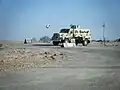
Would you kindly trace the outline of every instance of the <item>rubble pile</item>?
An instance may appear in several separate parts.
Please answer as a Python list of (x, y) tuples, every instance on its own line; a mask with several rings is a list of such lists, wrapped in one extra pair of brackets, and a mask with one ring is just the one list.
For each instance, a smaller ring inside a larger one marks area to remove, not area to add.
[(16, 48), (12, 48), (10, 49), (4, 53), (4, 57), (5, 57), (4, 59), (0, 60), (0, 71), (5, 71), (16, 70), (14, 71), (19, 70), (31, 68), (43, 67), (48, 66), (46, 65), (54, 62), (58, 60), (59, 59), (61, 59), (62, 60), (64, 56), (65, 55), (59, 52), (48, 52), (41, 50), (43, 51), (37, 50), (28, 49), (22, 48), (18, 48), (14, 49)]

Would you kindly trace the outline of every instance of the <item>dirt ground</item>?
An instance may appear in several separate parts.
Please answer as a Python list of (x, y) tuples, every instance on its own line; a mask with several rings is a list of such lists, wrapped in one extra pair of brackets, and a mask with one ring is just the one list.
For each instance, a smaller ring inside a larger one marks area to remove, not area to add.
[(103, 44), (94, 42), (91, 43), (87, 46), (78, 45), (77, 47), (69, 48), (62, 48), (59, 46), (53, 46), (52, 44), (48, 43), (35, 43), (24, 45), (23, 42), (15, 41), (0, 41), (0, 43), (4, 44), (0, 48), (0, 90), (120, 90), (120, 43), (116, 43), (110, 42), (112, 43), (106, 43), (106, 46), (103, 46)]
[[(32, 68), (44, 67), (50, 64), (54, 64), (54, 62), (59, 62), (59, 63), (65, 58), (65, 54), (62, 53), (57, 50), (57, 49), (55, 50), (48, 48), (33, 46), (34, 44), (29, 44), (25, 45), (21, 42), (13, 41), (9, 42), (11, 41), (1, 41), (0, 43), (2, 43), (3, 44), (0, 49), (0, 72), (9, 71), (17, 71), (21, 70), (25, 69), (24, 70)], [(40, 44), (35, 44), (35, 45), (39, 45)], [(42, 43), (41, 45), (43, 45)]]
[[(12, 72), (10, 71), (15, 71), (24, 70), (32, 68), (47, 67), (52, 64), (52, 65), (56, 64), (58, 65), (62, 63), (66, 60), (68, 59), (69, 55), (65, 54), (67, 53), (63, 51), (65, 50), (59, 46), (52, 46), (52, 44), (38, 43), (32, 43), (24, 45), (22, 41), (0, 41), (1, 45), (0, 50), (0, 72), (8, 71)], [(79, 46), (76, 48), (80, 47), (84, 48), (97, 46), (97, 48), (99, 47), (103, 47), (103, 48), (100, 49), (102, 49), (106, 48), (106, 49), (110, 47), (115, 48), (115, 47), (119, 48), (120, 44), (118, 43), (112, 44), (114, 43), (106, 43), (106, 46), (104, 47), (103, 46), (103, 44), (93, 42), (90, 46), (85, 47)], [(73, 57), (76, 58), (78, 57)], [(72, 59), (71, 57), (70, 59)]]

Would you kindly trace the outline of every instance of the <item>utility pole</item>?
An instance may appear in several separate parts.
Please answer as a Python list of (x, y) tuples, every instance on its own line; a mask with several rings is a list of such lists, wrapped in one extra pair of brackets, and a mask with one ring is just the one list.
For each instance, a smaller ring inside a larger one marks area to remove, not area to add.
[(104, 22), (102, 28), (103, 26), (103, 41), (105, 47), (105, 24)]

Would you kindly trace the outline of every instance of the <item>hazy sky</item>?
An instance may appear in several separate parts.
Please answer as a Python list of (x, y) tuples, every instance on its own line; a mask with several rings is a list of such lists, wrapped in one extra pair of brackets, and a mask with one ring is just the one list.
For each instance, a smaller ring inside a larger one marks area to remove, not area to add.
[[(52, 36), (53, 32), (59, 32), (60, 28), (64, 27), (68, 27), (68, 25), (73, 24), (80, 24), (81, 26), (81, 28), (87, 28), (91, 29), (93, 39), (102, 39), (102, 23), (105, 22), (106, 22), (106, 31), (105, 33), (107, 38), (110, 39), (114, 39), (120, 37), (120, 0), (0, 0), (0, 39), (6, 39), (19, 40), (23, 40), (24, 38), (28, 38), (35, 37), (38, 39), (42, 36), (46, 35), (48, 36)], [(50, 24), (52, 26), (47, 30), (45, 27), (46, 24)]]

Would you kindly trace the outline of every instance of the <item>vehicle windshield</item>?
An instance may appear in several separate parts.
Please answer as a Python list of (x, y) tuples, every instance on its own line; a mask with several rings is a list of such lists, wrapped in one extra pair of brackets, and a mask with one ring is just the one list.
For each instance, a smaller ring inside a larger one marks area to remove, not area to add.
[(70, 29), (62, 29), (61, 28), (60, 33), (68, 33)]

